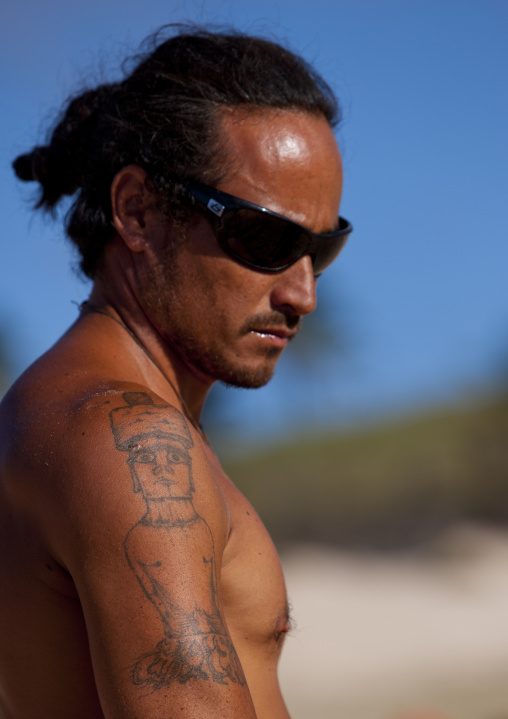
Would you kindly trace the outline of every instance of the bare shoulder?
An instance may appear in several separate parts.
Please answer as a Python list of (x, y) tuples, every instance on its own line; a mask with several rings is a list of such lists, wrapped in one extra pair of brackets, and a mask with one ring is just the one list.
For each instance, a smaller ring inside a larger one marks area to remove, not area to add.
[[(11, 493), (30, 498), (47, 521), (55, 548), (63, 564), (67, 564), (66, 554), (74, 548), (73, 538), (82, 543), (88, 533), (82, 528), (95, 527), (88, 541), (99, 545), (105, 538), (101, 535), (99, 518), (107, 522), (109, 537), (119, 522), (125, 530), (156, 498), (187, 497), (198, 503), (207, 516), (220, 544), (228, 538), (228, 516), (222, 493), (217, 483), (200, 435), (179, 409), (141, 384), (112, 381), (75, 382), (64, 377), (58, 383), (53, 376), (48, 386), (36, 375), (18, 384), (4, 402), (1, 418), (8, 430), (4, 450), (11, 460), (5, 478)], [(188, 479), (185, 484), (174, 479), (185, 469)]]

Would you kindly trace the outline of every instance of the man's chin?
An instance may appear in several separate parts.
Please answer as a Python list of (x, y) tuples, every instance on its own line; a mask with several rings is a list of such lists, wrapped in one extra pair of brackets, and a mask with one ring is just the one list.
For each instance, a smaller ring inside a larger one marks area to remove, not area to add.
[(243, 368), (231, 368), (226, 372), (222, 372), (216, 379), (225, 385), (239, 388), (250, 389), (256, 389), (264, 386), (272, 379), (274, 372), (274, 366), (260, 368), (256, 370), (250, 370)]
[(232, 352), (222, 353), (214, 348), (207, 351), (189, 341), (176, 341), (176, 337), (166, 339), (172, 348), (196, 375), (202, 377), (204, 381), (220, 382), (228, 386), (249, 389), (255, 389), (265, 386), (273, 376), (276, 364), (281, 354), (280, 349), (273, 349), (267, 352), (261, 357), (254, 358), (250, 357), (235, 356)]

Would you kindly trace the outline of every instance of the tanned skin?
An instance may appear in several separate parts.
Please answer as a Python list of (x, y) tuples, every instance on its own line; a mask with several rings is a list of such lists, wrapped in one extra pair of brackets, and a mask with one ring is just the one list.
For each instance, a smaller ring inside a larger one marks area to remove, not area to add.
[[(277, 664), (288, 623), (287, 597), (281, 567), (272, 542), (253, 508), (225, 475), (197, 425), (208, 388), (219, 378), (258, 386), (268, 381), (283, 349), (297, 330), (302, 317), (315, 309), (315, 281), (308, 255), (281, 273), (263, 273), (241, 266), (221, 251), (205, 218), (195, 217), (184, 229), (162, 214), (141, 169), (131, 165), (117, 174), (111, 189), (115, 237), (108, 246), (85, 311), (58, 343), (23, 375), (4, 399), (0, 411), (0, 719), (289, 719), (278, 685)], [(268, 207), (321, 233), (336, 227), (342, 180), (340, 156), (331, 130), (323, 117), (283, 111), (231, 112), (221, 119), (229, 149), (229, 173), (218, 189)]]

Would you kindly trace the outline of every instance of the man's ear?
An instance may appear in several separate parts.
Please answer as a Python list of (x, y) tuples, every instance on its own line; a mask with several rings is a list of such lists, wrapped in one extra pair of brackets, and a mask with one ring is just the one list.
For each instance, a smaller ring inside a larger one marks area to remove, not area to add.
[(114, 178), (111, 187), (112, 225), (132, 252), (141, 252), (145, 249), (147, 242), (146, 232), (147, 224), (147, 214), (155, 209), (154, 197), (147, 187), (147, 175), (143, 169), (135, 165), (130, 165), (121, 169)]

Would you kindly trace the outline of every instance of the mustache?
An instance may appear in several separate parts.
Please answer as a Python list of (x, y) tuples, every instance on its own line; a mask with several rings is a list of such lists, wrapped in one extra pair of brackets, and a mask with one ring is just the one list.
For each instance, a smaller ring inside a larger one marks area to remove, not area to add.
[(241, 334), (247, 334), (252, 331), (260, 331), (268, 329), (278, 329), (287, 330), (293, 332), (294, 336), (300, 331), (301, 325), (301, 317), (297, 315), (287, 315), (281, 312), (270, 313), (254, 315), (247, 320), (241, 328)]

